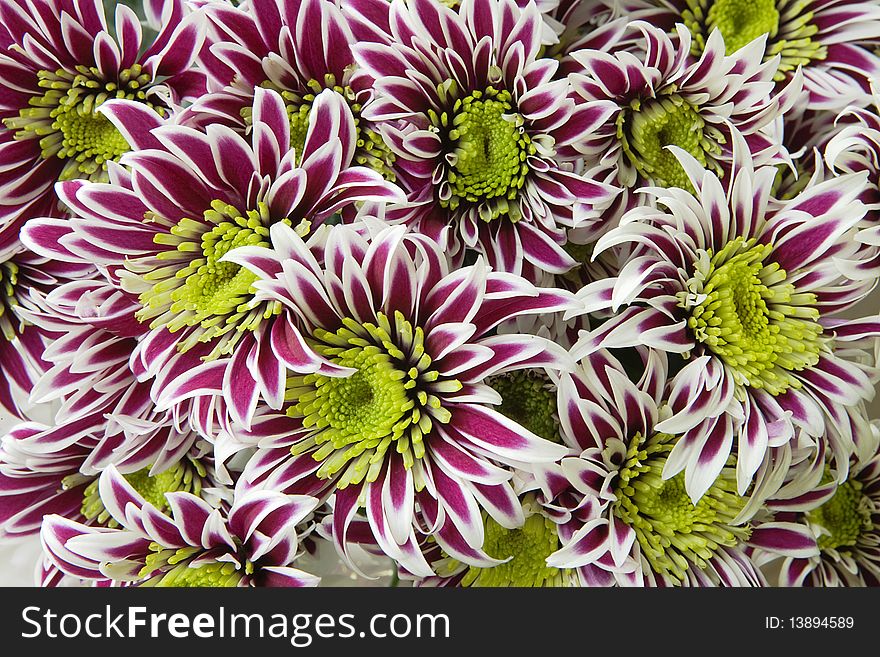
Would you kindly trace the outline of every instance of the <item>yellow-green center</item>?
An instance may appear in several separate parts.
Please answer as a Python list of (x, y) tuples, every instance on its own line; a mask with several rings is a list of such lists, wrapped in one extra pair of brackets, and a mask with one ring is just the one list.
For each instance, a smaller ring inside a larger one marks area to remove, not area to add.
[(511, 93), (490, 87), (483, 91), (477, 91), (455, 102), (451, 111), (440, 114), (429, 112), (432, 124), (445, 139), (446, 184), (448, 188), (448, 197), (440, 196), (440, 204), (454, 211), (463, 204), (480, 204), (480, 216), (485, 222), (504, 216), (514, 221), (521, 219), (518, 205), (510, 202), (517, 199), (526, 182), (530, 170), (527, 159), (537, 151), (525, 129), (523, 117), (517, 113)]
[(814, 62), (824, 60), (827, 56), (827, 47), (814, 39), (820, 29), (813, 23), (813, 12), (809, 10), (812, 0), (686, 0), (686, 7), (682, 12), (682, 21), (690, 30), (693, 36), (692, 53), (697, 56), (703, 52), (707, 38), (714, 29), (718, 29), (724, 38), (727, 55), (733, 53), (760, 36), (767, 34), (768, 38), (764, 56), (765, 61), (778, 55), (782, 57), (775, 78), (779, 82), (799, 66), (807, 66)]
[(717, 252), (705, 252), (695, 267), (694, 275), (688, 282), (689, 291), (679, 294), (680, 305), (690, 310), (689, 325), (695, 337), (730, 367), (738, 383), (749, 387), (763, 389), (775, 396), (801, 384), (794, 373), (816, 365), (823, 347), (822, 330), (814, 294), (798, 293), (794, 286), (786, 281), (786, 272), (769, 259), (773, 247), (737, 237)]
[(719, 153), (723, 137), (717, 129), (706, 124), (698, 109), (675, 93), (644, 101), (634, 100), (627, 109), (619, 114), (617, 121), (617, 135), (626, 156), (630, 162), (643, 177), (662, 187), (677, 187), (690, 190), (692, 186), (682, 166), (676, 156), (666, 146), (676, 146), (691, 154), (704, 166), (713, 163), (712, 157)]
[(431, 357), (425, 351), (423, 329), (414, 326), (396, 311), (392, 318), (378, 312), (375, 323), (362, 323), (346, 318), (334, 333), (317, 328), (308, 342), (313, 350), (337, 365), (356, 370), (348, 377), (329, 377), (321, 374), (295, 375), (288, 379), (287, 400), (292, 403), (287, 412), (290, 416), (302, 418), (303, 426), (310, 430), (309, 438), (298, 442), (292, 450), (296, 455), (317, 446), (312, 458), (322, 462), (317, 476), (330, 477), (342, 471), (336, 485), (341, 488), (364, 480), (373, 481), (377, 478), (387, 453), (392, 449), (402, 456), (405, 467), (410, 468), (426, 452), (423, 439), (431, 430), (434, 422), (447, 423), (452, 415), (442, 406), (439, 394), (459, 391), (463, 385), (455, 380), (441, 380), (438, 372), (431, 367)]
[(819, 507), (805, 514), (809, 523), (820, 528), (817, 542), (821, 550), (854, 547), (863, 533), (873, 528), (872, 516), (868, 499), (862, 491), (862, 483), (856, 480), (849, 480), (840, 485), (830, 499)]
[(695, 506), (685, 490), (684, 472), (665, 481), (662, 477), (662, 471), (676, 439), (668, 434), (656, 434), (646, 441), (638, 433), (631, 441), (626, 457), (613, 485), (617, 500), (613, 505), (613, 513), (635, 531), (642, 554), (655, 572), (681, 582), (685, 580), (689, 569), (695, 568), (705, 569), (720, 547), (732, 547), (749, 536), (750, 529), (731, 524), (745, 505), (745, 499), (739, 496), (736, 489), (735, 461), (732, 456), (727, 465)]
[[(184, 351), (199, 343), (221, 338), (210, 356), (214, 358), (229, 352), (244, 332), (256, 330), (261, 323), (279, 311), (278, 303), (254, 304), (253, 299), (256, 275), (240, 265), (222, 260), (231, 250), (246, 246), (270, 246), (269, 229), (273, 221), (267, 206), (261, 202), (256, 209), (243, 212), (220, 201), (214, 201), (201, 220), (184, 218), (165, 232), (157, 232), (153, 239), (156, 244), (165, 248), (147, 265), (139, 261), (128, 261), (125, 266), (139, 275), (147, 288), (138, 296), (143, 307), (136, 315), (141, 322), (150, 321), (150, 328), (164, 327), (173, 333), (185, 327), (199, 327), (179, 347)], [(285, 223), (291, 224), (290, 219), (281, 219)]]
[(145, 103), (162, 115), (166, 109), (148, 101), (147, 91), (153, 78), (137, 64), (118, 73), (116, 79), (106, 80), (95, 67), (77, 66), (75, 71), (58, 70), (54, 72), (45, 70), (38, 72), (38, 85), (46, 91), (40, 96), (30, 98), (29, 107), (21, 109), (18, 116), (4, 119), (6, 127), (16, 132), (15, 139), (38, 139), (43, 159), (57, 158), (66, 162), (58, 179), (65, 180), (81, 178), (102, 182), (107, 180), (107, 162), (118, 158), (130, 149), (125, 139), (107, 118), (96, 110), (108, 99), (128, 99)]
[(555, 389), (547, 377), (540, 372), (533, 370), (521, 370), (492, 377), (485, 382), (502, 396), (502, 402), (498, 410), (504, 415), (517, 422), (533, 433), (553, 442), (561, 443)]
[(196, 547), (187, 547), (178, 549), (166, 548), (156, 543), (149, 545), (150, 553), (146, 556), (145, 564), (138, 575), (146, 580), (139, 586), (154, 587), (217, 587), (237, 587), (244, 577), (253, 573), (253, 564), (248, 561), (244, 562), (244, 568), (240, 568), (234, 563), (225, 561), (194, 564), (194, 560), (203, 549)]
[(463, 577), (461, 585), (475, 587), (556, 587), (565, 586), (573, 581), (572, 571), (567, 569), (557, 569), (546, 564), (546, 559), (560, 548), (557, 525), (551, 520), (537, 512), (526, 518), (524, 525), (516, 529), (504, 528), (491, 518), (487, 517), (485, 523), (485, 537), (483, 549), (491, 558), (509, 560), (504, 563), (488, 568), (470, 567)]
[[(206, 473), (202, 465), (194, 461), (178, 462), (160, 473), (150, 475), (150, 466), (124, 476), (127, 482), (149, 503), (159, 510), (164, 511), (168, 509), (168, 502), (164, 494), (174, 492), (189, 492), (197, 495), (201, 491), (202, 479)], [(94, 479), (84, 490), (81, 512), (84, 517), (112, 527), (117, 526), (102, 502), (98, 489), (98, 480)]]

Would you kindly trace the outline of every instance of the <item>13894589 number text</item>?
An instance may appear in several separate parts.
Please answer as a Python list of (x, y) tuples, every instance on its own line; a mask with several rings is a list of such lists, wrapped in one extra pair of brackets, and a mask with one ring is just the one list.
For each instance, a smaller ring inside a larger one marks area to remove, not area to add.
[(765, 616), (765, 629), (850, 629), (854, 628), (855, 623), (853, 616), (792, 616), (784, 618), (775, 616)]

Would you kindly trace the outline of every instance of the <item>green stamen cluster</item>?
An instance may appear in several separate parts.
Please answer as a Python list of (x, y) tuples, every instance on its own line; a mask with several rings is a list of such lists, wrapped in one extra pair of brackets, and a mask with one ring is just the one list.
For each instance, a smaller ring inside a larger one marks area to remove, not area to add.
[(832, 550), (854, 547), (863, 533), (873, 529), (872, 513), (869, 498), (862, 492), (863, 484), (856, 480), (849, 480), (840, 485), (830, 499), (819, 507), (806, 513), (806, 518), (809, 523), (820, 528), (817, 543), (821, 550)]
[(480, 218), (487, 222), (503, 216), (517, 222), (521, 217), (516, 200), (525, 184), (530, 170), (526, 159), (537, 151), (525, 129), (523, 117), (516, 112), (511, 94), (507, 90), (499, 91), (489, 86), (484, 92), (476, 91), (464, 98), (456, 100), (450, 113), (438, 114), (430, 110), (428, 114), (433, 125), (444, 137), (448, 145), (446, 179), (450, 196), (440, 198), (441, 205), (455, 211), (463, 203), (480, 204)]
[(697, 503), (693, 504), (685, 489), (684, 472), (666, 480), (662, 480), (662, 471), (676, 439), (668, 434), (657, 434), (645, 441), (638, 433), (632, 440), (614, 485), (617, 499), (613, 507), (614, 514), (634, 530), (643, 555), (655, 572), (681, 582), (686, 579), (688, 570), (694, 567), (704, 569), (720, 547), (731, 547), (748, 538), (750, 531), (749, 527), (734, 526), (733, 522), (745, 505), (745, 498), (737, 495), (734, 457), (730, 458), (727, 465), (710, 488)]
[(504, 415), (517, 422), (533, 433), (553, 442), (561, 442), (560, 437), (555, 388), (545, 375), (535, 370), (520, 370), (489, 378), (486, 383), (502, 396), (502, 402), (498, 410)]
[[(323, 83), (313, 79), (306, 83), (308, 91), (304, 93), (287, 90), (270, 81), (263, 82), (261, 86), (278, 92), (284, 100), (290, 126), (290, 145), (298, 155), (303, 151), (308, 130), (310, 114), (316, 95), (327, 89), (331, 89), (344, 98), (353, 114), (357, 138), (353, 164), (367, 167), (381, 174), (385, 179), (393, 182), (397, 178), (392, 167), (396, 156), (384, 141), (378, 132), (366, 126), (360, 115), (363, 106), (357, 102), (355, 92), (348, 85), (338, 84), (335, 75), (326, 74)], [(251, 126), (253, 121), (252, 108), (246, 107), (240, 111), (247, 126)]]
[(776, 0), (751, 0), (747, 3), (740, 0), (715, 0), (709, 10), (707, 16), (707, 23), (710, 29), (717, 28), (722, 33), (728, 54), (735, 52), (761, 35), (767, 34), (771, 37), (775, 36), (778, 30), (779, 22), (779, 13), (776, 7)]
[(682, 166), (676, 157), (666, 146), (672, 145), (677, 146), (694, 156), (703, 166), (714, 165), (713, 156), (719, 153), (724, 139), (720, 131), (706, 123), (699, 113), (698, 109), (675, 93), (669, 93), (656, 99), (646, 101), (634, 100), (628, 109), (620, 113), (617, 120), (617, 135), (626, 156), (641, 175), (658, 185), (692, 190), (692, 186)]
[(140, 573), (140, 577), (148, 579), (140, 586), (171, 587), (237, 587), (244, 577), (253, 573), (253, 565), (247, 561), (243, 570), (230, 562), (212, 562), (192, 565), (193, 560), (202, 548), (192, 547), (177, 549), (164, 548), (154, 542), (150, 547), (151, 553), (147, 555), (144, 566)]
[(343, 319), (343, 326), (334, 332), (318, 329), (308, 341), (313, 350), (335, 364), (357, 370), (349, 377), (329, 377), (317, 374), (291, 376), (288, 382), (287, 398), (292, 404), (288, 410), (289, 416), (302, 418), (303, 425), (311, 431), (310, 436), (292, 448), (294, 454), (304, 453), (315, 446), (314, 459), (323, 462), (316, 474), (327, 479), (345, 469), (336, 484), (340, 488), (363, 481), (374, 481), (378, 476), (388, 450), (393, 449), (402, 456), (405, 467), (409, 468), (425, 454), (424, 437), (431, 431), (434, 422), (448, 423), (452, 416), (436, 394), (456, 392), (463, 387), (457, 380), (441, 380), (438, 372), (431, 368), (432, 359), (425, 350), (423, 329), (414, 326), (398, 311), (392, 319), (379, 312), (375, 323), (359, 323), (349, 318)]
[[(161, 511), (168, 510), (168, 503), (164, 493), (177, 492), (188, 492), (198, 495), (201, 489), (202, 479), (206, 474), (204, 467), (196, 461), (189, 461), (185, 463), (178, 463), (155, 475), (150, 475), (150, 467), (123, 476), (129, 484), (149, 503)], [(94, 479), (84, 490), (81, 513), (86, 518), (111, 527), (115, 527), (119, 524), (112, 518), (101, 500), (98, 490), (98, 480)]]
[(17, 297), (17, 287), (19, 276), (19, 267), (13, 262), (10, 260), (0, 263), (0, 335), (7, 340), (12, 340), (18, 332), (19, 322), (12, 312), (12, 308), (18, 304)]
[(104, 80), (97, 68), (79, 65), (75, 70), (39, 71), (38, 85), (47, 91), (41, 96), (30, 98), (29, 107), (19, 111), (19, 116), (4, 119), (5, 127), (16, 131), (16, 139), (38, 138), (43, 159), (56, 158), (66, 161), (59, 180), (83, 178), (95, 181), (107, 181), (107, 162), (118, 158), (130, 149), (128, 143), (113, 125), (97, 108), (109, 99), (127, 99), (143, 102), (162, 114), (165, 110), (148, 101), (148, 90), (154, 79), (137, 64), (120, 72), (115, 80)]
[(557, 526), (553, 521), (537, 512), (526, 518), (524, 525), (516, 529), (506, 529), (487, 516), (485, 524), (485, 537), (483, 549), (488, 555), (496, 559), (510, 559), (504, 563), (488, 568), (469, 567), (461, 582), (461, 586), (483, 587), (561, 587), (573, 580), (573, 570), (552, 568), (546, 564), (546, 559), (560, 548)]
[(769, 35), (764, 57), (765, 61), (778, 55), (782, 57), (774, 79), (780, 81), (799, 66), (807, 66), (816, 61), (824, 60), (827, 56), (827, 47), (813, 40), (820, 29), (812, 22), (813, 12), (806, 10), (810, 3), (806, 0), (686, 0), (687, 7), (682, 13), (682, 19), (693, 35), (692, 51), (695, 56), (702, 53), (709, 34), (717, 27), (724, 38), (727, 54), (731, 54), (763, 34)]
[[(150, 328), (164, 327), (173, 333), (187, 326), (199, 326), (201, 330), (190, 335), (179, 347), (183, 352), (199, 343), (223, 337), (208, 358), (215, 358), (231, 351), (244, 332), (255, 330), (266, 319), (279, 312), (279, 303), (253, 304), (253, 298), (256, 275), (238, 264), (220, 261), (230, 250), (245, 246), (270, 246), (269, 227), (273, 222), (267, 206), (261, 202), (255, 210), (241, 211), (220, 201), (214, 201), (201, 220), (183, 218), (167, 232), (155, 234), (154, 243), (170, 249), (157, 254), (156, 259), (167, 262), (165, 267), (151, 267), (140, 276), (150, 287), (138, 296), (143, 307), (136, 316), (140, 322), (150, 321)], [(127, 263), (127, 267), (138, 274), (139, 263)]]
[(798, 293), (792, 284), (786, 282), (786, 272), (773, 262), (766, 262), (773, 247), (737, 237), (716, 253), (706, 252), (697, 264), (695, 274), (688, 282), (690, 292), (679, 295), (681, 306), (691, 309), (689, 324), (696, 339), (704, 344), (731, 368), (738, 383), (777, 395), (801, 384), (793, 374), (817, 364), (823, 347), (822, 332), (814, 294)]

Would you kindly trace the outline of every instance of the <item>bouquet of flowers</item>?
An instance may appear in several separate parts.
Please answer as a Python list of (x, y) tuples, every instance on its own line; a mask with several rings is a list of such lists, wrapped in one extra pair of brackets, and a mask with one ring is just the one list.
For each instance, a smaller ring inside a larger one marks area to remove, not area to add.
[(431, 586), (867, 586), (880, 584), (880, 425), (870, 418), (879, 371), (880, 183), (880, 7), (875, 0), (160, 0), (106, 6), (97, 0), (0, 0), (0, 407), (8, 418), (0, 450), (0, 537), (40, 536), (37, 582), (43, 586), (311, 586), (336, 581)]

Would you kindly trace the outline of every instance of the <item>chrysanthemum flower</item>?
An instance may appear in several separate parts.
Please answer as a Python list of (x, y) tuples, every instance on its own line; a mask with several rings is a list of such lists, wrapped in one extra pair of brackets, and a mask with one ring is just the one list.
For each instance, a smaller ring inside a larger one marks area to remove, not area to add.
[[(880, 75), (880, 59), (875, 52), (880, 34), (880, 10), (875, 3), (865, 0), (629, 0), (623, 4), (629, 13), (636, 16), (646, 12), (652, 23), (664, 29), (671, 29), (674, 24), (683, 23), (693, 35), (690, 46), (692, 55), (699, 57), (707, 47), (713, 31), (718, 30), (725, 41), (727, 54), (732, 54), (753, 40), (766, 35), (767, 45), (763, 57), (767, 60), (780, 56), (774, 77), (779, 83), (792, 77), (799, 68), (803, 70), (804, 86), (809, 93), (805, 105), (812, 109), (841, 109), (861, 96), (867, 89), (870, 80)], [(604, 4), (614, 8), (618, 1), (604, 0)]]
[(842, 482), (828, 466), (817, 473), (823, 477), (801, 495), (784, 499), (771, 499), (768, 503), (769, 508), (777, 511), (779, 517), (799, 524), (815, 546), (815, 554), (802, 557), (784, 555), (772, 541), (762, 547), (761, 557), (773, 561), (783, 557), (779, 571), (779, 586), (880, 586), (880, 457), (876, 453), (878, 434), (875, 422), (873, 437), (875, 452), (871, 457), (850, 467), (848, 477)]
[(244, 10), (217, 3), (207, 6), (207, 15), (213, 24), (216, 37), (207, 38), (211, 56), (202, 58), (209, 76), (222, 90), (202, 96), (186, 112), (185, 122), (193, 121), (202, 125), (219, 122), (243, 129), (253, 124), (252, 110), (255, 89), (261, 87), (275, 90), (283, 97), (290, 124), (290, 144), (298, 153), (302, 152), (309, 123), (310, 111), (317, 95), (327, 88), (336, 91), (351, 108), (355, 123), (355, 150), (353, 163), (371, 168), (390, 178), (395, 177), (388, 165), (395, 158), (377, 132), (359, 114), (372, 82), (368, 77), (356, 74), (351, 49), (355, 39), (340, 8), (330, 0), (306, 0), (297, 4), (279, 0), (252, 0)]
[(674, 0), (669, 4), (694, 35), (692, 49), (696, 55), (705, 47), (713, 30), (718, 29), (724, 37), (728, 54), (738, 50), (754, 38), (767, 34), (766, 59), (779, 56), (780, 60), (775, 79), (781, 81), (794, 74), (798, 68), (802, 68), (809, 107), (842, 107), (862, 95), (867, 88), (867, 81), (880, 75), (880, 57), (873, 53), (880, 34), (880, 6), (864, 0), (727, 0)]
[[(560, 415), (566, 443), (583, 451), (576, 457), (563, 458), (560, 471), (568, 481), (562, 484), (559, 474), (550, 472), (542, 488), (561, 500), (560, 492), (578, 492), (577, 516), (567, 521), (565, 545), (547, 559), (548, 566), (576, 569), (584, 585), (713, 586), (762, 586), (766, 582), (750, 556), (749, 544), (753, 535), (774, 540), (795, 556), (812, 555), (809, 543), (797, 526), (753, 522), (754, 511), (737, 491), (737, 462), (731, 454), (721, 454), (721, 469), (699, 501), (693, 501), (687, 490), (687, 473), (669, 473), (669, 464), (681, 458), (682, 438), (657, 430), (668, 390), (666, 358), (661, 352), (647, 350), (641, 360), (643, 374), (637, 382), (630, 381), (620, 363), (606, 352), (595, 352), (575, 373), (563, 377), (560, 387)], [(732, 433), (730, 421), (722, 421), (714, 431), (720, 435)]]
[[(4, 437), (0, 454), (0, 534), (10, 536), (26, 535), (39, 532), (44, 516), (54, 514), (86, 524), (116, 525), (98, 496), (96, 463), (101, 462), (101, 450), (106, 446), (105, 431), (91, 416), (76, 421), (49, 426), (28, 422), (17, 425)], [(131, 429), (124, 437), (117, 435), (118, 454), (103, 459), (117, 464), (125, 479), (144, 497), (160, 509), (166, 508), (165, 492), (184, 491), (200, 494), (203, 488), (210, 489), (210, 497), (216, 497), (214, 471), (209, 445), (190, 430), (183, 430), (167, 425), (160, 429), (150, 428), (141, 435)]]
[(579, 294), (587, 311), (593, 308), (624, 309), (581, 340), (572, 353), (577, 358), (601, 346), (609, 348), (641, 345), (683, 355), (691, 360), (673, 377), (668, 417), (656, 426), (658, 432), (684, 435), (664, 472), (668, 477), (686, 469), (686, 489), (695, 502), (712, 487), (736, 441), (738, 492), (744, 493), (769, 448), (787, 443), (798, 430), (814, 439), (827, 434), (835, 453), (850, 454), (854, 443), (844, 424), (836, 421), (841, 409), (874, 396), (873, 380), (853, 355), (859, 339), (878, 335), (876, 318), (842, 321), (833, 316), (863, 298), (875, 283), (876, 272), (860, 270), (873, 258), (853, 237), (866, 208), (858, 198), (865, 178), (857, 173), (810, 186), (789, 201), (770, 203), (770, 188), (778, 170), (772, 166), (753, 170), (745, 143), (733, 146), (737, 159), (726, 186), (689, 154), (676, 150), (696, 195), (680, 189), (648, 189), (660, 208), (638, 208), (624, 217), (620, 226), (598, 240), (597, 252), (620, 244), (631, 248), (631, 256), (618, 277), (586, 286)]
[(6, 250), (6, 255), (0, 254), (0, 408), (22, 418), (28, 398), (37, 379), (49, 366), (43, 356), (50, 334), (42, 328), (34, 325), (26, 318), (25, 310), (34, 307), (31, 298), (33, 293), (47, 292), (66, 280), (85, 275), (91, 268), (89, 264), (79, 265), (52, 261), (24, 250), (19, 244)]
[[(400, 191), (371, 169), (350, 166), (355, 148), (355, 129), (352, 114), (339, 95), (329, 90), (316, 97), (300, 164), (289, 147), (290, 129), (282, 98), (273, 91), (258, 89), (253, 110), (253, 129), (249, 140), (223, 125), (209, 125), (205, 131), (163, 123), (148, 107), (123, 101), (110, 101), (102, 108), (135, 149), (122, 160), (132, 171), (113, 166), (110, 184), (77, 181), (60, 184), (59, 194), (74, 214), (73, 218), (32, 220), (25, 228), (24, 239), (36, 251), (59, 258), (100, 263), (123, 291), (138, 298), (137, 319), (149, 328), (132, 357), (132, 368), (142, 380), (163, 373), (156, 381), (158, 389), (180, 374), (189, 373), (192, 381), (226, 383), (229, 403), (242, 407), (231, 382), (259, 333), (281, 309), (277, 304), (253, 300), (254, 274), (223, 258), (238, 246), (268, 244), (269, 227), (281, 222), (305, 233), (356, 200), (401, 199)], [(235, 352), (239, 359), (223, 358)]]
[(182, 0), (151, 4), (161, 8), (162, 28), (151, 44), (142, 43), (142, 26), (133, 11), (123, 3), (116, 6), (114, 38), (106, 21), (103, 4), (96, 0), (11, 0), (0, 7), (0, 83), (0, 158), (4, 162), (0, 177), (0, 229), (18, 231), (21, 221), (31, 216), (51, 214), (57, 203), (52, 187), (57, 181), (74, 179), (107, 180), (106, 162), (117, 159), (130, 148), (125, 136), (97, 109), (109, 99), (128, 98), (165, 115), (172, 113), (183, 99), (204, 92), (204, 75), (190, 69), (202, 42), (203, 32), (198, 15), (189, 15)]
[(488, 270), (483, 261), (453, 271), (439, 245), (424, 236), (405, 232), (404, 226), (368, 225), (368, 239), (348, 225), (326, 227), (306, 243), (287, 225), (272, 228), (273, 250), (249, 247), (230, 253), (228, 258), (258, 275), (258, 298), (278, 303), (284, 308), (274, 326), (270, 346), (280, 370), (275, 374), (267, 354), (261, 357), (273, 395), (284, 395), (291, 425), (267, 435), (263, 444), (272, 446), (251, 459), (242, 477), (253, 485), (325, 497), (335, 491), (334, 538), (344, 553), (349, 524), (358, 508), (363, 505), (380, 548), (419, 575), (431, 574), (417, 547), (414, 526), (420, 517), (450, 555), (472, 561), (494, 563), (479, 552), (485, 535), (481, 506), (501, 525), (514, 528), (523, 522), (522, 510), (509, 485), (512, 465), (554, 461), (566, 448), (543, 439), (491, 407), (503, 400), (489, 385), (498, 384), (509, 398), (526, 398), (534, 382), (506, 375), (527, 368), (564, 369), (569, 364), (566, 351), (543, 337), (514, 334), (491, 334), (498, 325), (518, 315), (555, 312), (569, 307), (570, 295), (562, 290), (539, 288), (516, 276)]
[(576, 264), (564, 250), (566, 231), (593, 216), (594, 205), (608, 204), (616, 190), (576, 172), (563, 155), (568, 145), (590, 126), (583, 115), (575, 112), (567, 79), (554, 79), (559, 62), (539, 56), (542, 19), (534, 3), (520, 9), (513, 0), (464, 0), (457, 12), (431, 0), (394, 1), (391, 5), (392, 43), (359, 43), (354, 47), (355, 60), (375, 81), (373, 99), (363, 108), (363, 116), (380, 124), (380, 131), (397, 156), (395, 168), (415, 205), (407, 219), (415, 229), (436, 240), (452, 254), (462, 256), (465, 248), (483, 253), (495, 269), (525, 275), (535, 281), (537, 272), (562, 273)]
[[(576, 568), (557, 568), (547, 564), (547, 558), (559, 550), (563, 543), (566, 524), (577, 526), (579, 521), (572, 521), (579, 509), (561, 508), (556, 499), (546, 506), (534, 493), (526, 492), (520, 499), (524, 514), (524, 522), (520, 527), (510, 528), (501, 525), (484, 512), (485, 534), (483, 552), (498, 562), (493, 565), (472, 566), (449, 557), (436, 542), (427, 543), (424, 547), (426, 558), (438, 575), (429, 577), (414, 578), (414, 585), (422, 587), (449, 587), (500, 588), (511, 587), (526, 588), (575, 587), (581, 585)], [(548, 468), (558, 471), (558, 466), (549, 464)], [(403, 577), (410, 580), (409, 574), (404, 572)], [(557, 480), (565, 480), (560, 475)]]
[(762, 63), (764, 42), (759, 38), (737, 52), (726, 55), (720, 32), (711, 35), (699, 60), (690, 56), (691, 34), (682, 26), (677, 26), (677, 41), (647, 22), (634, 21), (629, 28), (642, 33), (643, 54), (638, 56), (625, 50), (608, 53), (595, 50), (583, 50), (570, 54), (581, 70), (570, 75), (574, 90), (583, 100), (578, 111), (590, 117), (589, 126), (576, 146), (589, 164), (598, 167), (610, 181), (626, 190), (618, 199), (612, 212), (620, 213), (651, 198), (634, 192), (647, 185), (689, 188), (688, 176), (668, 146), (681, 147), (708, 169), (721, 175), (731, 159), (732, 133), (743, 134), (755, 159), (766, 164), (783, 162), (786, 155), (766, 127), (793, 105), (800, 91), (800, 80), (797, 75), (785, 89), (773, 95), (773, 77), (778, 58)]
[(145, 499), (111, 467), (99, 479), (101, 500), (121, 529), (105, 529), (86, 526), (59, 516), (46, 517), (41, 536), (50, 559), (66, 574), (87, 579), (107, 579), (129, 585), (169, 587), (315, 586), (320, 579), (293, 567), (299, 552), (300, 527), (315, 509), (319, 501), (311, 497), (287, 495), (271, 491), (251, 491), (237, 496), (230, 508), (215, 508), (199, 498), (186, 492), (169, 493), (165, 496), (170, 513), (166, 515)]

